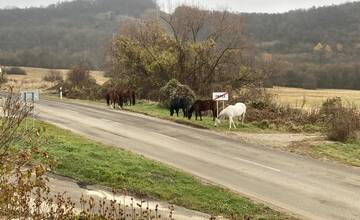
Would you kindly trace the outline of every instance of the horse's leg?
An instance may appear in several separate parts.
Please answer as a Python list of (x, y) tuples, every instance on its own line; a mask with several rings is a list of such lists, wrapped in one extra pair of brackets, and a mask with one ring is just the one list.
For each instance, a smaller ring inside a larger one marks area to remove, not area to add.
[(123, 109), (124, 102), (122, 98), (120, 98), (119, 103), (120, 108)]
[(200, 110), (199, 114), (200, 118), (200, 121), (202, 121), (202, 114)]
[(171, 106), (170, 111), (170, 116), (173, 116), (174, 114), (174, 110)]
[(195, 110), (196, 121), (198, 117), (198, 112), (196, 111)]
[(179, 116), (179, 109), (176, 109), (176, 112), (178, 118)]
[(229, 131), (232, 127), (232, 117), (229, 117)]
[(230, 128), (231, 130), (231, 125), (232, 123), (234, 127), (236, 130), (236, 126), (235, 123), (233, 119), (233, 117), (229, 117), (230, 123)]
[(244, 120), (245, 120), (246, 113), (244, 112), (242, 116), (242, 124), (244, 124)]

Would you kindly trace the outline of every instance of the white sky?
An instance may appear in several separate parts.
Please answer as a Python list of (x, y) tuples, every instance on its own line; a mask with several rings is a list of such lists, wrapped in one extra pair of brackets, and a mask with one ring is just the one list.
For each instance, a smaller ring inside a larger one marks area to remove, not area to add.
[[(233, 11), (244, 12), (283, 12), (295, 9), (305, 8), (309, 8), (313, 6), (322, 6), (326, 5), (339, 4), (349, 2), (349, 0), (157, 0), (160, 5), (164, 10), (168, 11), (168, 9), (173, 8), (181, 4), (187, 4), (199, 6), (203, 8), (216, 9), (225, 9)], [(42, 6), (46, 6), (53, 3), (59, 2), (59, 0), (0, 0), (0, 8), (10, 6), (23, 7)]]

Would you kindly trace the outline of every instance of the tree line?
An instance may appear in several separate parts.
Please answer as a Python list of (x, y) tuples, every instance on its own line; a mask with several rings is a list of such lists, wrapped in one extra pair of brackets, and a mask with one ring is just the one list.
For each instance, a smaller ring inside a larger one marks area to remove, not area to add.
[(113, 34), (117, 32), (122, 22), (130, 17), (138, 17), (144, 14), (146, 10), (156, 8), (155, 3), (151, 0), (99, 0), (91, 1), (75, 0), (77, 1), (66, 2), (55, 4), (45, 8), (11, 9), (0, 9), (0, 64), (4, 65), (21, 66), (29, 66), (49, 68), (69, 68), (75, 64), (87, 65), (89, 68), (98, 69), (103, 67), (104, 59), (104, 55)]
[[(246, 41), (243, 49), (248, 51), (246, 56), (242, 53), (237, 60), (228, 60), (243, 66), (241, 70), (242, 74), (249, 72), (249, 65), (253, 69), (256, 64), (257, 73), (263, 72), (265, 75), (276, 74), (267, 81), (267, 86), (276, 85), (319, 88), (359, 88), (353, 83), (358, 74), (356, 63), (360, 55), (360, 27), (356, 24), (360, 23), (360, 3), (353, 2), (341, 5), (292, 11), (281, 14), (243, 14), (227, 13), (228, 18), (233, 19), (232, 23), (243, 23), (240, 31), (242, 40)], [(49, 68), (69, 68), (77, 64), (93, 69), (109, 69), (111, 47), (111, 41), (113, 34), (123, 30), (125, 35), (131, 30), (126, 23), (146, 20), (155, 15), (156, 4), (151, 0), (102, 0), (88, 1), (77, 0), (77, 1), (60, 3), (44, 8), (14, 9), (0, 9), (0, 64), (11, 66), (29, 66)], [(177, 51), (181, 55), (169, 56), (166, 64), (156, 64), (157, 68), (162, 68), (172, 72), (183, 80), (188, 79), (193, 88), (201, 84), (201, 78), (206, 78), (210, 81), (219, 80), (224, 81), (220, 72), (224, 71), (222, 62), (229, 52), (228, 48), (223, 55), (220, 47), (212, 47), (213, 42), (205, 41), (201, 45), (197, 44), (199, 40), (210, 36), (220, 23), (214, 23), (214, 19), (206, 20), (205, 11), (190, 15), (195, 16), (187, 19), (187, 25), (199, 29), (179, 31), (182, 27), (177, 27), (182, 6), (172, 14), (161, 13), (165, 20), (160, 17), (160, 24), (146, 24), (145, 30), (159, 32), (163, 32), (169, 36), (174, 36)], [(210, 51), (217, 53), (211, 63), (201, 63), (202, 56), (209, 56)], [(172, 69), (166, 69), (167, 63), (178, 62)], [(138, 24), (133, 27), (135, 33), (140, 28)], [(315, 82), (310, 87), (308, 82)], [(221, 55), (220, 63), (216, 62)], [(188, 64), (188, 59), (194, 63)], [(265, 57), (267, 61), (263, 62)]]

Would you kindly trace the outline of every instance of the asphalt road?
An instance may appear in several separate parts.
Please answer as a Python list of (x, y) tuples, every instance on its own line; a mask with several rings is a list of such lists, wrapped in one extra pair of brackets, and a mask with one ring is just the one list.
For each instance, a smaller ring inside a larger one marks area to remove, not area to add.
[(360, 219), (360, 169), (319, 161), (272, 149), (247, 144), (228, 136), (209, 131), (192, 128), (170, 122), (132, 113), (117, 111), (102, 107), (64, 103), (43, 100), (38, 104), (36, 109), (39, 113), (39, 118), (98, 141), (135, 152), (168, 164), (209, 181), (229, 188), (241, 194), (294, 214), (303, 219), (314, 219), (333, 220), (346, 219), (351, 220)]

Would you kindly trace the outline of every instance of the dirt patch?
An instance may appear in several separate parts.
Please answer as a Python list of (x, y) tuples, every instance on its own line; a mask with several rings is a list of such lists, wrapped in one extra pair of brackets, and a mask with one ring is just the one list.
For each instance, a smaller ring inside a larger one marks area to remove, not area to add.
[(303, 143), (312, 143), (318, 141), (325, 140), (320, 134), (302, 134), (280, 133), (276, 133), (256, 134), (252, 133), (234, 132), (229, 132), (228, 135), (239, 139), (247, 143), (259, 145), (261, 146), (275, 148), (293, 152), (296, 148), (296, 144)]

